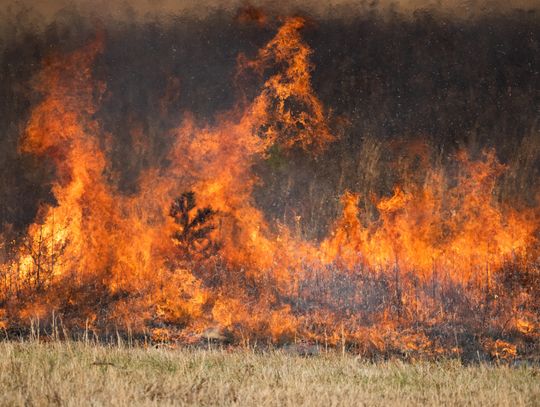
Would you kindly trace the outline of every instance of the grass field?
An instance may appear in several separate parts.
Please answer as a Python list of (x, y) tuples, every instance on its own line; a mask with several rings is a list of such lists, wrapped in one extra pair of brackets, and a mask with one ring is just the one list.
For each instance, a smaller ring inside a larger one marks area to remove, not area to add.
[(464, 366), (455, 361), (406, 363), (395, 361), (373, 363), (348, 355), (324, 353), (313, 357), (305, 357), (281, 351), (258, 353), (247, 350), (183, 350), (110, 347), (72, 343), (2, 342), (0, 346), (0, 394), (1, 406), (31, 406), (54, 405), (70, 406), (195, 405), (281, 406), (302, 405), (310, 406), (407, 405), (531, 405), (540, 405), (540, 368), (531, 366), (481, 365)]

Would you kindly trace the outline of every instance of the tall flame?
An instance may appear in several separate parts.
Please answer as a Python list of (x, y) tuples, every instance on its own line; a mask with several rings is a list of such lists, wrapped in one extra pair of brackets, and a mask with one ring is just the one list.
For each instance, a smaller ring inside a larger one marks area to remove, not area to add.
[[(239, 78), (251, 71), (265, 79), (257, 96), (220, 115), (213, 125), (201, 123), (187, 113), (174, 131), (167, 165), (148, 169), (140, 176), (137, 194), (125, 195), (110, 181), (110, 159), (106, 152), (110, 137), (104, 134), (95, 118), (106, 87), (92, 77), (92, 64), (105, 45), (103, 36), (70, 55), (54, 55), (45, 61), (34, 88), (44, 96), (33, 110), (21, 140), (20, 150), (53, 161), (57, 177), (52, 189), (56, 203), (43, 206), (10, 268), (30, 297), (27, 301), (12, 299), (9, 317), (14, 322), (60, 310), (75, 326), (87, 322), (97, 329), (113, 322), (141, 330), (152, 328), (157, 339), (166, 329), (177, 329), (185, 336), (214, 327), (232, 332), (236, 340), (258, 336), (280, 341), (301, 338), (306, 340), (349, 343), (366, 348), (443, 352), (441, 345), (430, 342), (427, 328), (446, 321), (448, 305), (437, 290), (469, 289), (478, 304), (485, 302), (482, 292), (498, 284), (496, 272), (509, 264), (537, 253), (538, 209), (517, 210), (496, 199), (497, 180), (506, 169), (490, 150), (474, 161), (464, 150), (455, 155), (455, 172), (429, 167), (422, 182), (411, 179), (395, 186), (392, 196), (371, 199), (378, 215), (374, 221), (359, 212), (360, 194), (348, 191), (341, 197), (342, 215), (335, 222), (329, 235), (320, 243), (307, 241), (281, 224), (270, 225), (252, 195), (259, 182), (252, 165), (266, 158), (272, 145), (287, 151), (297, 149), (318, 156), (338, 137), (330, 131), (329, 115), (311, 87), (311, 51), (299, 35), (305, 20), (290, 17), (253, 59), (239, 56)], [(525, 335), (536, 335), (538, 321), (526, 312), (514, 321), (517, 330)], [(213, 250), (187, 255), (180, 246), (188, 243), (189, 236), (207, 240)], [(193, 191), (178, 202), (177, 218), (168, 215), (173, 201), (186, 191)], [(519, 301), (512, 297), (510, 306), (516, 309)], [(189, 225), (200, 228), (187, 235)], [(415, 321), (417, 331), (407, 331)]]

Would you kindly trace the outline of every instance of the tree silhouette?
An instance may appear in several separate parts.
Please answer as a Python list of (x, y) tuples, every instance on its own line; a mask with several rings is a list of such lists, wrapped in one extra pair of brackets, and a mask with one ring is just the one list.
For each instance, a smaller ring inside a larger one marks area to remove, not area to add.
[(181, 196), (175, 199), (171, 206), (170, 215), (178, 226), (178, 230), (174, 232), (173, 239), (183, 255), (188, 259), (192, 259), (197, 256), (208, 256), (217, 249), (217, 244), (210, 239), (210, 232), (216, 228), (212, 222), (217, 212), (210, 207), (196, 208), (195, 192), (189, 191), (181, 194)]

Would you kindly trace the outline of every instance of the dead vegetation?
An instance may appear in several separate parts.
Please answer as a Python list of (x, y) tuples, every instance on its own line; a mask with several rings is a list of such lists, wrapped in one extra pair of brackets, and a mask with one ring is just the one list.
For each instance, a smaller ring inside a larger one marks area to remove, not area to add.
[(30, 342), (4, 342), (0, 344), (0, 406), (78, 406), (82, 405), (147, 406), (187, 405), (290, 406), (368, 405), (372, 406), (405, 405), (452, 405), (535, 406), (540, 398), (540, 367), (530, 365), (508, 365), (480, 364), (465, 366), (456, 361), (407, 363), (396, 361), (369, 362), (347, 354), (321, 353), (311, 358), (284, 351), (255, 352), (251, 350), (203, 349), (192, 350), (186, 349), (107, 347), (81, 342), (52, 342), (46, 343)]

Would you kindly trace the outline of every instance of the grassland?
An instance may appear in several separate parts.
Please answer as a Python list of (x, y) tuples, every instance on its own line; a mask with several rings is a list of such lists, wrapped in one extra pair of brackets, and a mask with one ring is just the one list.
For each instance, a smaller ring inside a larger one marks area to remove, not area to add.
[(312, 406), (455, 405), (531, 405), (540, 405), (540, 369), (534, 366), (484, 365), (464, 366), (457, 361), (407, 363), (399, 361), (369, 362), (350, 355), (324, 353), (311, 357), (278, 351), (259, 353), (247, 350), (203, 350), (111, 347), (74, 343), (2, 342), (0, 346), (0, 403), (4, 406), (36, 406), (51, 405), (74, 406), (88, 405), (99, 406), (131, 406), (135, 405), (154, 406), (181, 405), (293, 406), (300, 405)]

